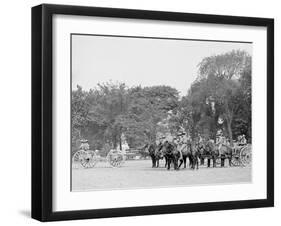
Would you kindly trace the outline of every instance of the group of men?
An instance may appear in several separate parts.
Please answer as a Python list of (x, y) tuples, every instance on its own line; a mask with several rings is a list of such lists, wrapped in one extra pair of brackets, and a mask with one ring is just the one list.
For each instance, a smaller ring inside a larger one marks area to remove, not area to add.
[[(203, 144), (209, 142), (216, 143), (217, 146), (219, 150), (221, 149), (222, 145), (230, 146), (230, 140), (224, 136), (223, 135), (222, 133), (219, 133), (216, 138), (216, 141), (209, 139), (208, 141), (199, 134), (195, 142), (196, 142), (197, 145)], [(173, 138), (168, 141), (176, 147), (184, 145), (192, 141), (191, 137), (186, 135), (186, 133), (179, 133)], [(235, 146), (239, 146), (236, 148), (238, 148), (247, 144), (247, 140), (244, 134), (237, 136), (237, 142), (235, 142)], [(160, 145), (169, 140), (164, 136), (163, 136), (159, 138), (157, 144)], [(181, 149), (180, 147), (179, 151)]]

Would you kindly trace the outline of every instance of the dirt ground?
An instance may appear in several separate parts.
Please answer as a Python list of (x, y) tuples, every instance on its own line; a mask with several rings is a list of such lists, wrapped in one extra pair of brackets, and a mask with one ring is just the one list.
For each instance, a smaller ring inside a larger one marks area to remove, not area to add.
[(151, 160), (132, 160), (130, 161), (126, 161), (122, 167), (118, 168), (112, 168), (107, 162), (99, 162), (94, 168), (86, 169), (80, 167), (72, 169), (72, 191), (91, 190), (103, 190), (120, 189), (143, 188), (178, 186), (203, 185), (218, 184), (223, 184), (244, 183), (251, 182), (251, 167), (228, 167), (228, 165), (224, 168), (216, 167), (218, 168), (207, 168), (206, 165), (200, 167), (199, 170), (192, 170), (188, 168), (184, 169), (183, 168), (178, 171), (171, 169), (169, 172), (164, 166), (164, 161), (160, 162), (160, 168), (151, 168)]

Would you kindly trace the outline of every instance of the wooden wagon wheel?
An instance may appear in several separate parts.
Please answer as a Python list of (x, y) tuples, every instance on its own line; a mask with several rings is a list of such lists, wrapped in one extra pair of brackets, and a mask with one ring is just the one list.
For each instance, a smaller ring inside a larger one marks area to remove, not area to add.
[(76, 152), (75, 152), (72, 158), (72, 161), (73, 163), (80, 162), (80, 154), (84, 152), (84, 150), (80, 150)]
[(231, 162), (233, 166), (241, 166), (241, 162), (240, 153), (241, 150), (237, 148), (236, 148), (233, 150), (234, 152), (232, 156)]
[(221, 157), (217, 157), (216, 159), (215, 157), (216, 165), (221, 165)]
[(243, 166), (247, 166), (251, 164), (252, 160), (252, 149), (251, 145), (246, 145), (246, 146), (242, 148), (240, 152), (240, 156), (241, 162)]
[(84, 151), (80, 152), (80, 157), (79, 155), (80, 163), (84, 168), (92, 168), (96, 165), (97, 161), (97, 157), (95, 152), (91, 150), (86, 150), (88, 151)]
[(239, 155), (236, 155), (232, 156), (231, 162), (233, 166), (241, 166), (241, 162), (240, 157)]
[(125, 162), (126, 158), (124, 153), (120, 151), (113, 150), (108, 153), (107, 157), (106, 157), (109, 164), (113, 167), (121, 167)]
[(72, 168), (79, 168), (80, 164), (81, 166), (81, 161), (82, 155), (84, 152), (84, 150), (79, 150), (77, 151), (76, 151), (72, 157)]

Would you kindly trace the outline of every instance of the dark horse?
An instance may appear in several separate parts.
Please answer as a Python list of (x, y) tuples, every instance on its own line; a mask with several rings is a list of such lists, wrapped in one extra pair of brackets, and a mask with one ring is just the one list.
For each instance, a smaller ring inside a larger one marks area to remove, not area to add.
[(232, 158), (233, 150), (230, 146), (223, 144), (222, 144), (219, 150), (219, 152), (221, 160), (221, 167), (224, 167), (225, 165), (225, 159), (228, 159), (229, 163), (229, 166), (232, 166)]
[(152, 168), (157, 167), (159, 167), (159, 160), (163, 158), (163, 156), (161, 152), (160, 153), (161, 146), (154, 144), (146, 144), (144, 148), (146, 149), (147, 148), (152, 161)]
[(200, 165), (204, 165), (204, 162), (206, 154), (206, 150), (205, 143), (201, 142), (197, 144), (197, 150), (199, 151), (200, 155)]
[(175, 145), (170, 143), (167, 141), (166, 140), (162, 146), (161, 150), (167, 162), (167, 170), (170, 170), (171, 164), (172, 163), (173, 163), (175, 171), (179, 169), (178, 162), (181, 156), (179, 149), (178, 151)]
[(210, 162), (212, 159), (213, 163), (213, 167), (216, 167), (217, 158), (218, 160), (220, 157), (221, 163), (221, 167), (224, 167), (225, 165), (225, 159), (228, 159), (229, 161), (229, 166), (231, 166), (232, 156), (232, 148), (224, 144), (220, 145), (222, 146), (216, 145), (210, 141), (208, 141), (205, 146), (204, 155), (205, 156), (207, 156), (208, 161), (207, 166), (210, 167)]
[(179, 149), (180, 150), (182, 154), (182, 158), (180, 159), (180, 163), (179, 168), (184, 162), (184, 168), (186, 168), (186, 163), (187, 157), (189, 160), (189, 167), (192, 169), (199, 169), (199, 163), (200, 155), (201, 157), (200, 151), (198, 147), (194, 142), (188, 141), (188, 142), (181, 145)]
[(190, 152), (189, 157), (191, 165), (191, 169), (195, 170), (193, 169), (196, 169), (194, 168), (199, 169), (199, 165), (200, 153), (198, 149), (198, 148), (194, 142), (190, 142), (189, 144), (188, 142)]
[(203, 156), (206, 156), (207, 158), (207, 167), (210, 167), (211, 163), (211, 159), (213, 162), (213, 167), (216, 167), (216, 161), (219, 157), (219, 153), (218, 149), (215, 145), (210, 139), (209, 141), (207, 141), (203, 152)]

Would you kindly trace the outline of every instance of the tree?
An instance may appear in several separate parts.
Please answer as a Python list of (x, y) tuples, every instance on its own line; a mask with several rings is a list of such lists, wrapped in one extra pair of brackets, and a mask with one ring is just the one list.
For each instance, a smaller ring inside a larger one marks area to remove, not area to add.
[(90, 120), (89, 115), (89, 107), (88, 96), (87, 92), (83, 91), (81, 86), (77, 86), (77, 90), (73, 91), (72, 92), (71, 116), (72, 118), (72, 145), (74, 146), (76, 145), (76, 141), (82, 137), (82, 133), (83, 129), (87, 126)]
[(138, 146), (144, 143), (142, 142), (155, 142), (156, 138), (156, 134), (162, 129), (161, 122), (168, 117), (168, 112), (172, 110), (177, 107), (179, 95), (177, 90), (168, 86), (159, 86), (145, 87), (137, 86), (139, 87), (134, 87), (129, 90), (129, 95), (130, 99), (128, 111), (126, 118), (127, 125), (125, 133), (130, 145)]
[[(233, 143), (233, 138), (232, 129), (235, 116), (240, 111), (244, 101), (241, 86), (242, 88), (241, 81), (245, 78), (248, 82), (251, 75), (250, 69), (251, 67), (251, 56), (244, 51), (236, 50), (227, 53), (204, 58), (199, 65), (199, 74), (197, 80), (198, 83), (205, 83), (208, 85), (204, 87), (208, 90), (204, 95), (207, 98), (211, 96), (215, 103), (215, 111), (219, 113), (220, 117), (225, 121), (225, 124), (231, 144)], [(251, 93), (247, 92), (248, 98), (251, 98)], [(246, 84), (246, 80), (244, 83)]]
[[(91, 148), (102, 150), (105, 144), (107, 144), (113, 148), (122, 148), (122, 135), (125, 135), (130, 147), (137, 147), (141, 145), (145, 142), (155, 142), (157, 132), (161, 130), (160, 122), (168, 117), (168, 112), (176, 108), (178, 101), (178, 91), (168, 86), (141, 87), (141, 86), (129, 88), (123, 83), (110, 83), (99, 84), (88, 92), (82, 91), (81, 86), (77, 91), (73, 91), (73, 96), (81, 93), (87, 97), (87, 119), (81, 119), (86, 126), (81, 128), (81, 132), (85, 138), (88, 138)], [(83, 102), (83, 98), (79, 98), (76, 102), (73, 102), (74, 107), (80, 106)]]
[(101, 128), (102, 132), (102, 143), (109, 143), (115, 148), (119, 147), (121, 150), (121, 137), (124, 127), (122, 118), (126, 113), (128, 105), (128, 101), (127, 88), (124, 83), (117, 83), (107, 82), (109, 83), (99, 84), (96, 88), (89, 91), (89, 97), (90, 109), (89, 114), (91, 119), (91, 123), (92, 127), (97, 127)]
[(184, 118), (182, 121), (185, 122), (184, 128), (189, 134), (193, 139), (199, 135), (199, 134), (207, 139), (211, 138), (214, 139), (217, 130), (218, 108), (216, 111), (214, 100), (212, 94), (212, 88), (210, 88), (216, 84), (212, 79), (202, 79), (200, 80), (196, 80), (191, 86), (187, 95), (187, 96), (183, 97), (181, 101), (181, 106), (180, 111)]
[(240, 77), (242, 72), (249, 63), (250, 60), (251, 62), (251, 57), (247, 52), (239, 50), (233, 50), (231, 51), (223, 54), (215, 55), (209, 57), (205, 57), (199, 64), (199, 74), (197, 79), (202, 80), (200, 79), (206, 78), (210, 77), (208, 76), (222, 77), (228, 80), (232, 79), (233, 78), (238, 78)]

